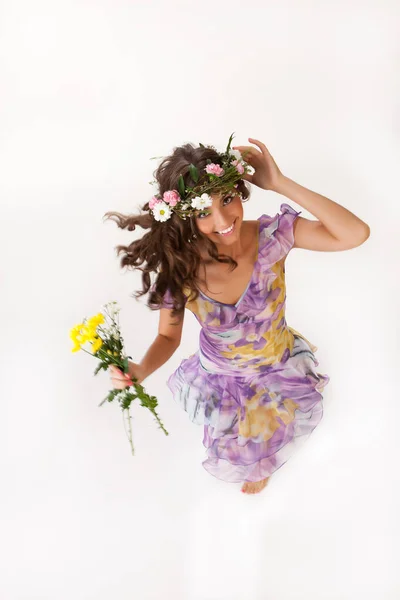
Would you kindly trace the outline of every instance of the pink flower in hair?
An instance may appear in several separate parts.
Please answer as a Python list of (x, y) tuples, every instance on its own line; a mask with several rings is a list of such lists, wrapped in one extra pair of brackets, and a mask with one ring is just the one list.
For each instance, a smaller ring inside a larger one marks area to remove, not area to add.
[(152, 211), (154, 209), (155, 205), (162, 201), (154, 195), (149, 202), (149, 207)]
[(180, 201), (180, 197), (179, 193), (175, 190), (167, 190), (163, 195), (163, 201), (167, 203), (172, 207), (176, 206), (176, 204)]
[(231, 164), (235, 166), (239, 174), (243, 174), (244, 172), (244, 168), (242, 164), (237, 160), (233, 160)]
[(224, 170), (221, 166), (217, 164), (211, 163), (206, 166), (205, 171), (210, 174), (213, 174), (219, 177), (223, 176), (224, 174)]

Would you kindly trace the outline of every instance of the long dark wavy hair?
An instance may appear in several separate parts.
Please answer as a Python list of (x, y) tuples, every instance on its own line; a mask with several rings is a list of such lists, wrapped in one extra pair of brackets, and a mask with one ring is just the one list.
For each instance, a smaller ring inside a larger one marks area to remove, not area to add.
[[(149, 231), (140, 238), (132, 242), (127, 246), (121, 245), (116, 246), (117, 255), (123, 254), (120, 263), (121, 267), (141, 270), (143, 290), (133, 293), (134, 297), (139, 298), (150, 291), (147, 306), (153, 310), (160, 309), (165, 293), (169, 290), (173, 311), (171, 316), (175, 317), (182, 314), (187, 297), (183, 291), (184, 287), (190, 290), (190, 300), (196, 299), (199, 293), (196, 281), (202, 260), (199, 247), (206, 249), (211, 260), (230, 264), (234, 270), (238, 263), (231, 257), (218, 253), (216, 244), (198, 230), (195, 216), (184, 220), (175, 213), (166, 221), (162, 222), (155, 220), (149, 209), (149, 201), (140, 208), (143, 214), (133, 214), (125, 215), (112, 211), (106, 212), (103, 218), (114, 220), (121, 229), (135, 230), (136, 226)], [(172, 154), (164, 158), (153, 174), (158, 186), (157, 193), (163, 195), (166, 190), (178, 189), (178, 176), (183, 175), (185, 187), (198, 185), (209, 180), (205, 170), (208, 158), (214, 163), (221, 165), (220, 155), (212, 148), (204, 146), (195, 147), (190, 143), (174, 148)], [(244, 180), (240, 179), (238, 183), (237, 192), (241, 194), (244, 201), (250, 197), (250, 191)], [(191, 163), (197, 167), (200, 179), (195, 183), (191, 178), (189, 168)], [(151, 279), (151, 273), (156, 274), (154, 284)]]

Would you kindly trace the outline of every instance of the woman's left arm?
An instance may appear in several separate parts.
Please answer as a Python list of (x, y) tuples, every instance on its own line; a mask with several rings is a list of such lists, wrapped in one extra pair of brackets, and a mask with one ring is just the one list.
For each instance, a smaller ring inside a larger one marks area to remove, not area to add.
[(370, 228), (367, 224), (346, 208), (324, 196), (310, 190), (282, 175), (279, 179), (274, 190), (295, 202), (317, 217), (317, 221), (310, 220), (299, 216), (294, 223), (294, 247), (320, 251), (337, 251), (350, 249), (361, 245), (367, 240), (370, 234)]
[(262, 189), (271, 190), (283, 195), (297, 203), (316, 217), (317, 221), (307, 219), (299, 216), (294, 223), (294, 247), (320, 251), (337, 251), (350, 249), (359, 246), (367, 240), (370, 234), (369, 226), (346, 208), (324, 196), (305, 188), (282, 174), (276, 163), (263, 142), (252, 138), (247, 139), (259, 147), (260, 151), (251, 146), (233, 146), (243, 154), (243, 159), (255, 169), (254, 175), (246, 174), (242, 177)]

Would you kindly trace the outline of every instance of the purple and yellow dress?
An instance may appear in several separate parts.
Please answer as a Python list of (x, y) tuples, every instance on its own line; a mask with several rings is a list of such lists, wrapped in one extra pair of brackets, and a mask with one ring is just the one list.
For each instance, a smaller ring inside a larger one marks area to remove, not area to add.
[[(318, 349), (298, 332), (287, 325), (285, 317), (286, 290), (284, 261), (294, 242), (293, 224), (300, 213), (284, 202), (276, 216), (263, 215), (259, 217), (258, 254), (249, 284), (239, 300), (234, 305), (222, 303), (210, 298), (203, 293), (194, 301), (187, 301), (185, 307), (193, 313), (201, 326), (199, 350), (183, 361), (167, 382), (175, 399), (184, 409), (194, 423), (204, 425), (204, 444), (208, 458), (201, 464), (210, 474), (227, 482), (258, 481), (269, 476), (286, 462), (300, 444), (306, 440), (323, 416), (322, 391), (330, 379), (328, 375), (316, 372), (318, 361), (313, 353)], [(167, 293), (164, 298), (163, 307), (171, 307)]]

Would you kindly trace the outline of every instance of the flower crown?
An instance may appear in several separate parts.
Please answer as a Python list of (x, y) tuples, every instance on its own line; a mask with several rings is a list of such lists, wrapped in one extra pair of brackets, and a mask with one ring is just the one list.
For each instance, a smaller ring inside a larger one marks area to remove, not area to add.
[[(181, 174), (178, 180), (178, 189), (169, 190), (162, 194), (155, 194), (149, 202), (149, 209), (156, 220), (163, 222), (168, 220), (174, 212), (183, 219), (201, 214), (208, 214), (207, 210), (212, 204), (212, 199), (209, 193), (225, 192), (238, 187), (238, 181), (242, 179), (243, 174), (255, 172), (253, 168), (244, 161), (241, 154), (238, 150), (231, 150), (232, 134), (229, 139), (225, 153), (218, 153), (221, 164), (214, 163), (208, 158), (205, 170), (210, 180), (193, 187), (185, 187), (184, 180)], [(189, 169), (192, 180), (196, 183), (199, 179), (198, 169), (191, 163)], [(209, 145), (207, 147), (216, 150), (214, 146)], [(151, 185), (158, 184), (154, 180)], [(205, 148), (200, 142), (199, 146)]]

